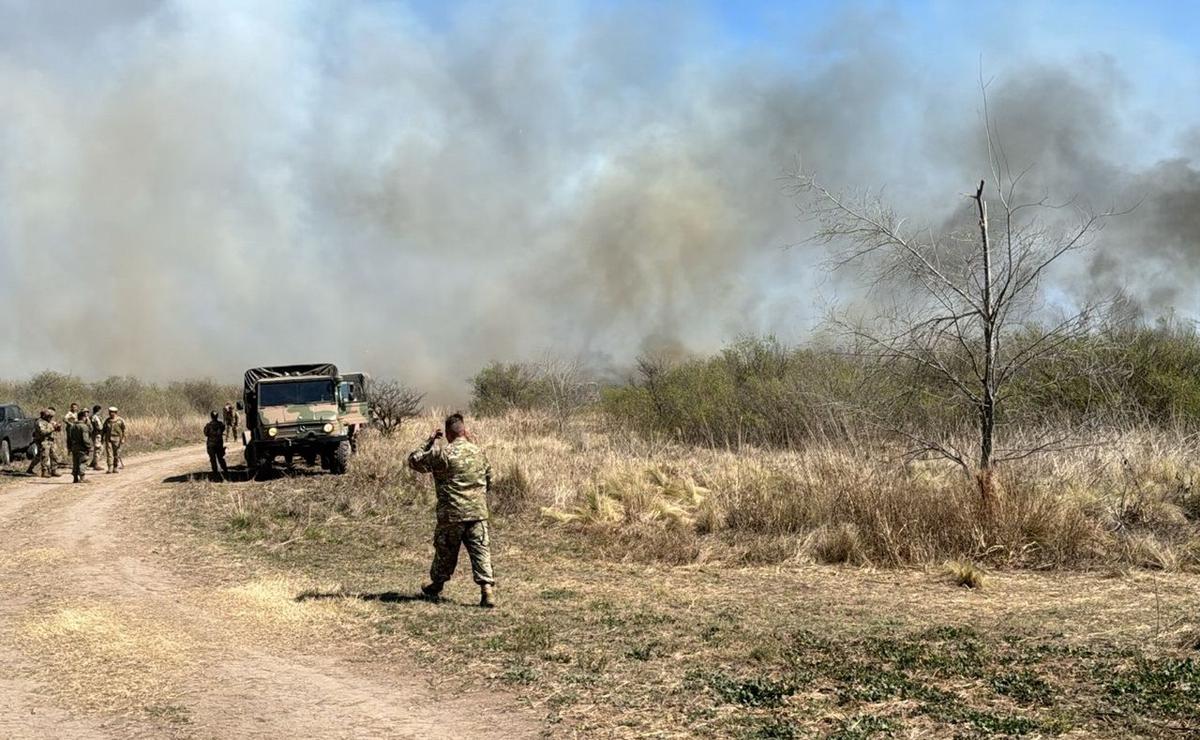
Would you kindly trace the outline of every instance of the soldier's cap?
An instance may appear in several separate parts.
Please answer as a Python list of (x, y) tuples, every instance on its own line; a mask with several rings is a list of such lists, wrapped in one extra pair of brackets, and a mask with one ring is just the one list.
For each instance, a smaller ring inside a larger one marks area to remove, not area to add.
[(109, 412), (117, 412), (118, 408), (114, 406), (110, 406), (108, 409)]
[(55, 410), (51, 408), (46, 411), (47, 417), (51, 417), (55, 416)]

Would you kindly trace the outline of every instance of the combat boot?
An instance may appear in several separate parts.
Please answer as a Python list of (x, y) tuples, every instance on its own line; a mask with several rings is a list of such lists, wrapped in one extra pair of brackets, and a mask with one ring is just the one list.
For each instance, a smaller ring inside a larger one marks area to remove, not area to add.
[(421, 587), (422, 596), (425, 600), (436, 603), (440, 601), (443, 584), (436, 582), (432, 582)]
[(494, 608), (496, 604), (493, 585), (485, 584), (481, 586), (481, 592), (480, 607), (487, 608)]

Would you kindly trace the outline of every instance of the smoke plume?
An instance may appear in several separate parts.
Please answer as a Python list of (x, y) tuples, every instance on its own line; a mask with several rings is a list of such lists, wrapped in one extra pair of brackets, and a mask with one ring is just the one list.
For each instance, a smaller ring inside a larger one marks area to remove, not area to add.
[[(708, 351), (741, 332), (769, 331), (801, 339), (821, 313), (820, 296), (839, 290), (822, 271), (823, 252), (802, 245), (806, 230), (777, 179), (797, 158), (835, 185), (885, 186), (898, 208), (932, 220), (947, 215), (982, 170), (977, 70), (967, 67), (934, 78), (902, 39), (915, 28), (885, 12), (848, 11), (810, 26), (794, 19), (770, 38), (732, 36), (705, 5), (464, 3), (436, 11), (379, 2), (237, 2), (226, 0), (47, 2), (0, 0), (0, 308), (9, 326), (0, 374), (14, 377), (48, 367), (91, 377), (128, 373), (156, 379), (205, 375), (232, 382), (251, 365), (319, 361), (404, 379), (447, 401), (462, 399), (465, 379), (489, 359), (517, 360), (550, 351), (620, 364), (655, 342)], [(1144, 201), (1136, 212), (1108, 230), (1087, 268), (1061, 277), (1064, 293), (1126, 290), (1149, 311), (1192, 302), (1200, 177), (1190, 160), (1200, 136), (1183, 136), (1150, 160), (1138, 152), (1140, 103), (1118, 61), (1101, 57), (1068, 64), (1034, 61), (1004, 64), (989, 94), (1010, 160), (1035, 164), (1036, 186), (1098, 202)], [(1155, 123), (1160, 139), (1178, 123), (1166, 115)]]

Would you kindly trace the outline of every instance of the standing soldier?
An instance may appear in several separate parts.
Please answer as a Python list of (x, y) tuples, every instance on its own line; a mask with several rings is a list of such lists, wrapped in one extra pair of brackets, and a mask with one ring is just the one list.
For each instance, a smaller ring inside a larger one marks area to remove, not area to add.
[(224, 441), (226, 425), (218, 417), (218, 411), (210, 411), (210, 420), (203, 429), (206, 440), (206, 448), (212, 470), (213, 480), (220, 480), (228, 471), (225, 455)]
[(60, 474), (51, 467), (51, 459), (52, 441), (54, 429), (47, 410), (43, 409), (39, 413), (39, 418), (35, 421), (34, 440), (37, 446), (37, 453), (32, 459), (26, 472), (30, 475), (34, 474), (35, 467), (40, 466), (40, 477), (56, 477)]
[(69, 409), (64, 418), (65, 423), (71, 423), (77, 420), (79, 413), (79, 408), (78, 404), (74, 402), (70, 404)]
[(233, 404), (227, 403), (224, 407), (223, 411), (224, 417), (224, 426), (228, 434), (228, 438), (235, 440), (238, 438), (239, 426), (239, 415), (237, 410)]
[(90, 427), (90, 436), (92, 446), (90, 464), (91, 469), (97, 471), (101, 469), (98, 460), (103, 446), (102, 437), (103, 426), (100, 416), (101, 406), (97, 404), (92, 406), (92, 411), (88, 418)]
[(125, 421), (117, 414), (118, 408), (114, 406), (108, 408), (108, 417), (104, 422), (102, 428), (102, 437), (105, 447), (108, 473), (116, 473), (121, 465), (121, 459), (120, 450), (124, 440), (126, 432)]
[(67, 426), (67, 448), (72, 460), (72, 474), (74, 483), (80, 483), (84, 481), (85, 470), (91, 445), (90, 430), (90, 423), (87, 419), (87, 415), (76, 412), (75, 418)]
[(63, 466), (62, 457), (59, 453), (57, 432), (62, 431), (62, 424), (55, 419), (56, 413), (56, 409), (52, 406), (48, 406), (46, 410), (48, 420), (52, 427), (52, 434), (48, 442), (50, 464), (53, 471), (57, 472), (58, 468)]
[(436, 441), (443, 436), (442, 430), (435, 430), (423, 447), (411, 452), (407, 460), (411, 468), (422, 473), (432, 473), (435, 483), (437, 522), (434, 535), (435, 551), (430, 573), (431, 582), (421, 589), (424, 596), (433, 601), (439, 600), (444, 583), (450, 579), (456, 567), (460, 546), (465, 546), (469, 556), (475, 581), (481, 588), (480, 607), (495, 607), (494, 584), (489, 544), (487, 495), (491, 484), (491, 468), (483, 451), (470, 441), (462, 415), (457, 413), (445, 419), (444, 432), (446, 444), (435, 448)]

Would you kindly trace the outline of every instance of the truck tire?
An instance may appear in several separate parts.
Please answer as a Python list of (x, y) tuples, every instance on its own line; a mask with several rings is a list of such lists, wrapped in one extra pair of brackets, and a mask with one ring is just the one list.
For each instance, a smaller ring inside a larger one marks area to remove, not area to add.
[(8, 465), (11, 461), (11, 452), (10, 445), (8, 440), (0, 440), (0, 465)]
[(342, 441), (334, 448), (331, 461), (330, 471), (335, 474), (343, 474), (347, 471), (351, 452), (351, 447), (348, 441)]
[(39, 455), (39, 446), (37, 442), (31, 442), (31, 443), (24, 453), (26, 459), (31, 461), (37, 459)]
[(244, 458), (247, 471), (254, 471), (258, 466), (257, 454), (256, 453), (255, 447), (252, 443), (246, 445), (244, 449)]

